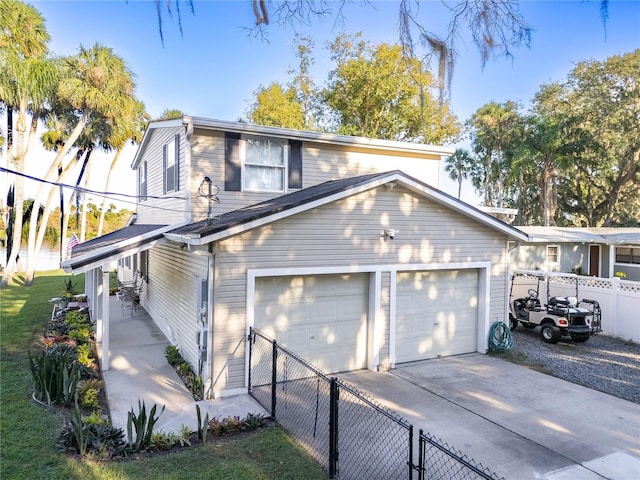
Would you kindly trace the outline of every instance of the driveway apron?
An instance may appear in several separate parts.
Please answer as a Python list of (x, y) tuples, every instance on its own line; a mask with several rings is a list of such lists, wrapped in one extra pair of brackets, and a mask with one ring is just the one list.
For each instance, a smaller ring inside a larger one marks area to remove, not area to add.
[(382, 404), (396, 411), (413, 425), (416, 432), (421, 429), (438, 438), (506, 479), (588, 480), (597, 479), (636, 480), (640, 478), (640, 405), (590, 389), (486, 355), (471, 354), (400, 365), (390, 372), (355, 371), (339, 375), (341, 379), (372, 396)]

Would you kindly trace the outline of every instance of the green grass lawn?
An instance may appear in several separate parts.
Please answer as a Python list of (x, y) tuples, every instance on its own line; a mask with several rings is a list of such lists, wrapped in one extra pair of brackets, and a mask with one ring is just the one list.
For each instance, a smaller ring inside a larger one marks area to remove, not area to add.
[[(47, 300), (59, 295), (63, 288), (66, 275), (60, 270), (49, 272), (39, 272), (32, 287), (24, 287), (18, 282), (0, 291), (0, 476), (1, 480), (54, 479), (100, 480), (149, 478), (160, 479), (325, 479), (326, 475), (317, 463), (303, 452), (280, 428), (266, 428), (250, 434), (208, 443), (178, 452), (125, 461), (99, 463), (69, 458), (57, 452), (55, 445), (57, 433), (63, 422), (62, 415), (54, 409), (47, 410), (31, 401), (31, 383), (27, 353), (40, 347), (37, 339), (43, 332), (53, 307)], [(77, 277), (79, 292), (84, 289), (84, 276)]]

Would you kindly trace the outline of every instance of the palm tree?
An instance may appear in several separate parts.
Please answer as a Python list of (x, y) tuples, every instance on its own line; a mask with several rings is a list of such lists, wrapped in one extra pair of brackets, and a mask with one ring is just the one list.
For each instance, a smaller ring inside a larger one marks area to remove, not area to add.
[[(115, 148), (116, 152), (110, 166), (106, 180), (105, 191), (109, 192), (113, 172), (126, 145), (130, 141), (136, 144), (140, 142), (147, 124), (149, 117), (142, 102), (136, 101), (134, 104), (134, 109), (127, 115), (114, 120), (112, 132), (107, 142), (108, 148)], [(104, 196), (101, 209), (97, 236), (101, 236), (103, 229), (108, 197)], [(175, 118), (183, 116), (182, 112), (175, 110), (165, 110), (162, 116), (169, 115), (165, 118)]]
[(475, 151), (483, 156), (485, 160), (484, 185), (484, 204), (491, 207), (496, 200), (499, 207), (503, 207), (504, 197), (504, 178), (507, 170), (505, 153), (509, 146), (511, 137), (515, 128), (521, 122), (517, 103), (508, 101), (503, 104), (492, 102), (483, 106), (475, 112), (469, 121), (472, 131), (472, 139)]
[[(13, 166), (18, 173), (24, 173), (24, 166), (30, 144), (34, 141), (38, 118), (45, 102), (51, 95), (57, 79), (56, 63), (52, 59), (47, 58), (49, 35), (45, 27), (45, 20), (34, 7), (17, 1), (0, 0), (0, 102), (7, 108), (7, 139), (8, 155), (12, 160)], [(7, 284), (17, 269), (16, 260), (20, 248), (23, 220), (24, 186), (22, 177), (17, 176), (15, 180), (14, 195), (13, 224), (12, 229), (15, 234), (8, 245), (8, 251), (11, 251), (2, 280), (3, 285)], [(14, 155), (13, 112), (17, 112), (15, 156)], [(27, 135), (28, 113), (32, 113), (31, 126)]]
[(468, 178), (468, 175), (472, 168), (475, 161), (474, 157), (465, 149), (458, 148), (452, 155), (445, 160), (445, 165), (444, 170), (448, 173), (450, 178), (458, 182), (458, 193), (457, 198), (460, 199), (461, 193), (462, 182)]
[(165, 109), (162, 113), (159, 119), (163, 120), (175, 118), (180, 118), (184, 116), (186, 114), (181, 111), (182, 110), (176, 109)]
[[(69, 171), (70, 163), (63, 168), (63, 159), (76, 143), (91, 117), (93, 113), (100, 114), (110, 120), (116, 118), (131, 108), (131, 103), (135, 101), (133, 76), (123, 59), (113, 53), (112, 49), (96, 43), (93, 47), (87, 48), (81, 46), (78, 54), (62, 59), (64, 72), (57, 91), (59, 100), (68, 103), (75, 115), (75, 124), (45, 175), (46, 179), (56, 178), (59, 183)], [(35, 259), (43, 240), (53, 198), (50, 194), (46, 205), (41, 227), (38, 231), (36, 219), (32, 218), (29, 231), (27, 265), (25, 283), (31, 284), (35, 271)], [(36, 196), (36, 203), (41, 203), (47, 192), (47, 186), (41, 185)], [(62, 168), (62, 173), (57, 176), (58, 168)]]

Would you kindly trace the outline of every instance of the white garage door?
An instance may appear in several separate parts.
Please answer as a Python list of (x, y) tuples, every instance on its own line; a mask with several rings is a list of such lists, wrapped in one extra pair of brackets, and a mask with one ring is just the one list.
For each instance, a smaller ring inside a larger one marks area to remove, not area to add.
[(442, 271), (398, 272), (397, 276), (396, 303), (396, 362), (399, 363), (457, 354), (475, 352), (477, 348), (478, 298), (478, 270), (443, 270)]
[(255, 292), (254, 323), (256, 327), (324, 372), (329, 373), (365, 368), (366, 362), (368, 294), (369, 276), (365, 274), (350, 275), (327, 275), (257, 278)]

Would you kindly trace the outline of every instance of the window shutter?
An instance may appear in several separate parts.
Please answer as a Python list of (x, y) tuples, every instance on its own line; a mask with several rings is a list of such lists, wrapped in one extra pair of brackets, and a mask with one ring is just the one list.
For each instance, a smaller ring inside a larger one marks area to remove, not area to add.
[(226, 132), (225, 135), (225, 190), (230, 191), (241, 191), (241, 175), (240, 152), (240, 133)]
[(298, 189), (302, 188), (302, 141), (291, 140), (289, 143), (288, 170), (288, 187)]
[(174, 190), (177, 191), (179, 190), (180, 164), (180, 137), (177, 133), (175, 136), (175, 155), (174, 176), (175, 180), (174, 181)]

